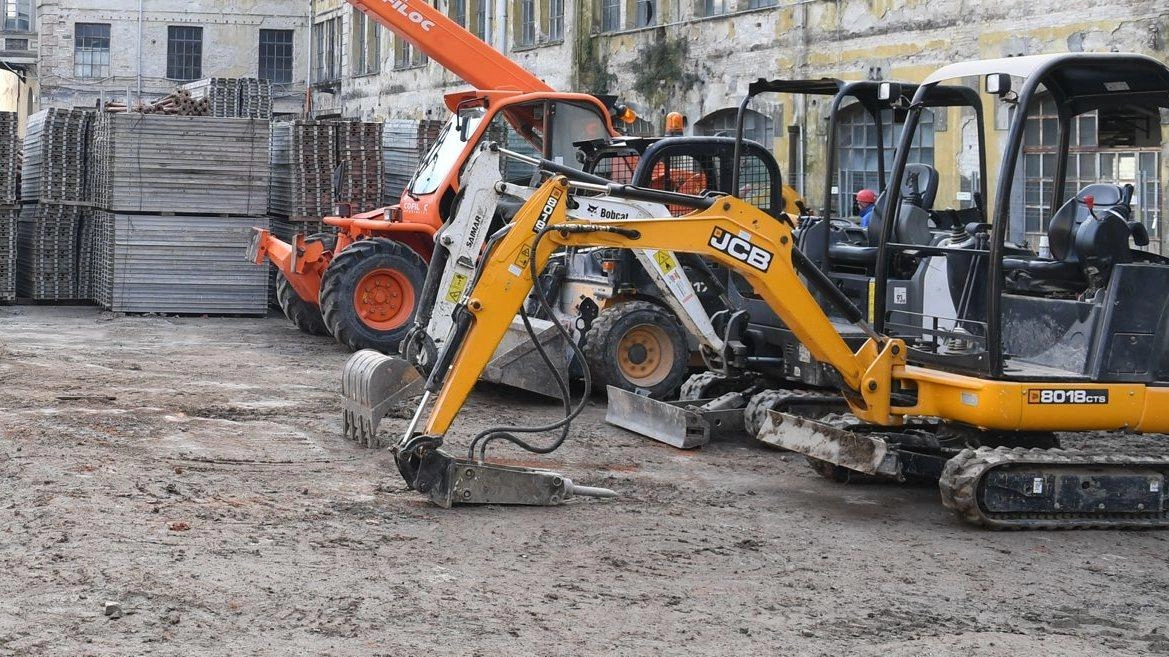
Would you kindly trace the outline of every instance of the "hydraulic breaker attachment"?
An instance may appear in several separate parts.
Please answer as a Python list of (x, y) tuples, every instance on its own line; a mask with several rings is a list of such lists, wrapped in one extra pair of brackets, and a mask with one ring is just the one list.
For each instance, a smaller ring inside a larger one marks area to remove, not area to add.
[(343, 415), (343, 432), (346, 437), (365, 447), (376, 448), (384, 446), (377, 436), (378, 425), (384, 416), (414, 396), (422, 392), (424, 380), (414, 367), (404, 359), (382, 355), (379, 351), (367, 350), (356, 351), (345, 364), (342, 375)]
[(678, 448), (687, 449), (699, 447), (718, 437), (744, 431), (744, 409), (748, 400), (743, 394), (732, 392), (717, 398), (668, 402), (655, 400), (649, 397), (612, 386), (607, 387), (608, 402), (606, 422)]
[(434, 504), (446, 508), (459, 504), (491, 504), (545, 506), (560, 505), (573, 496), (610, 498), (618, 495), (610, 489), (576, 485), (571, 479), (547, 470), (482, 462), (452, 456), (440, 449), (422, 448), (412, 456), (397, 455), (400, 470), (411, 487), (427, 495)]

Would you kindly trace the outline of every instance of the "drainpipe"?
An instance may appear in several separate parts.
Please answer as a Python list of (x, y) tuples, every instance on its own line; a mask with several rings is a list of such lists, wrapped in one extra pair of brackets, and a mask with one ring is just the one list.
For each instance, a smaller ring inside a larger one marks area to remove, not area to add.
[(143, 88), (143, 32), (144, 10), (144, 0), (139, 0), (138, 7), (138, 36), (137, 59), (137, 97), (138, 102), (142, 102)]

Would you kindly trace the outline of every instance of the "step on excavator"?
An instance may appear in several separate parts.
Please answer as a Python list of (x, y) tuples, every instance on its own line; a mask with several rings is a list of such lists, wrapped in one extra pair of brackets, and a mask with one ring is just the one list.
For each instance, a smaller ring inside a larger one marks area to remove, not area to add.
[(286, 314), (302, 331), (319, 333), (323, 327), (349, 349), (371, 348), (393, 353), (410, 327), (434, 245), (434, 237), (445, 221), (459, 188), (458, 174), (476, 148), (486, 141), (503, 141), (507, 147), (571, 166), (577, 165), (574, 143), (618, 136), (613, 124), (614, 116), (632, 122), (634, 113), (611, 98), (556, 91), (430, 5), (423, 3), (375, 3), (349, 2), (478, 90), (450, 93), (443, 100), (452, 114), (409, 182), (398, 205), (351, 214), (348, 210), (322, 220), (337, 234), (299, 235), (289, 244), (257, 228), (247, 251), (250, 259), (260, 265), (268, 260), (278, 268), (279, 299)]
[[(543, 308), (550, 305), (535, 281), (555, 250), (566, 247), (603, 246), (669, 250), (706, 256), (742, 276), (816, 361), (830, 368), (847, 415), (814, 417), (771, 410), (762, 431), (778, 445), (809, 456), (821, 471), (839, 467), (877, 478), (937, 480), (944, 504), (965, 520), (991, 528), (1030, 529), (1167, 526), (1165, 488), (1169, 457), (1105, 449), (1062, 450), (1055, 447), (1055, 432), (1098, 432), (1169, 433), (1169, 296), (1146, 293), (1169, 285), (1169, 259), (1137, 249), (1149, 237), (1128, 187), (1094, 183), (1065, 199), (1066, 166), (1056, 166), (1048, 234), (1052, 253), (1007, 257), (1004, 248), (1011, 223), (1011, 188), (1029, 117), (1046, 96), (1057, 106), (1060, 159), (1067, 159), (1072, 121), (1092, 111), (1134, 116), (1169, 108), (1169, 67), (1146, 56), (1107, 53), (1018, 57), (948, 65), (925, 80), (906, 104), (906, 121), (893, 167), (877, 270), (874, 323), (795, 245), (793, 226), (731, 196), (692, 196), (612, 184), (601, 186), (554, 177), (524, 204), (506, 230), (492, 240), (457, 310), (455, 325), (428, 379), (418, 409), (392, 451), (405, 482), (443, 507), (458, 503), (559, 504), (572, 495), (610, 495), (603, 489), (578, 488), (561, 474), (488, 462), (487, 447), (501, 441), (543, 454), (561, 445), (584, 402), (570, 403), (564, 384), (566, 416), (539, 427), (496, 427), (476, 434), (462, 458), (443, 450), (445, 437), (495, 348), (532, 291)], [(898, 192), (927, 96), (944, 80), (984, 79), (987, 93), (1014, 107), (989, 222), (970, 228), (986, 238), (971, 247), (899, 243), (890, 239), (899, 211)], [(926, 334), (908, 340), (888, 335), (883, 292), (891, 256), (911, 251), (941, 255), (954, 270), (955, 296), (981, 302), (959, 303), (958, 317), (936, 319)], [(575, 189), (695, 208), (683, 217), (637, 220), (573, 221), (565, 212)], [(822, 304), (866, 335), (860, 348), (850, 348)], [(535, 445), (520, 436), (541, 431), (560, 433), (550, 445)], [(949, 338), (961, 338), (963, 349), (943, 348)]]
[[(540, 279), (553, 303), (551, 316), (517, 317), (486, 368), (482, 379), (553, 397), (558, 391), (534, 345), (538, 342), (560, 370), (588, 368), (593, 377), (655, 398), (673, 393), (690, 368), (691, 340), (707, 360), (724, 351), (710, 322), (709, 312), (724, 306), (719, 283), (702, 260), (665, 251), (626, 249), (581, 249), (559, 253)], [(519, 161), (580, 181), (604, 185), (612, 181), (587, 172), (594, 169), (655, 189), (724, 189), (730, 182), (731, 157), (738, 151), (738, 161), (751, 163), (752, 174), (747, 180), (757, 205), (773, 215), (783, 212), (782, 182), (773, 158), (760, 144), (721, 137), (674, 137), (662, 139), (639, 138), (586, 146), (586, 172), (489, 145), (480, 149), (464, 169), (460, 196), (452, 219), (440, 230), (415, 321), (403, 342), (400, 358), (362, 350), (348, 361), (342, 374), (345, 435), (365, 446), (381, 446), (376, 430), (382, 417), (414, 394), (423, 376), (428, 373), (453, 324), (453, 312), (473, 273), (488, 235), (503, 226), (510, 212), (535, 192), (535, 188), (500, 181), (503, 160)], [(661, 204), (591, 195), (572, 203), (569, 214), (575, 219), (668, 217), (674, 210)], [(569, 361), (570, 352), (551, 323), (560, 323), (585, 353), (585, 362)], [(534, 328), (537, 339), (529, 340), (525, 324)]]

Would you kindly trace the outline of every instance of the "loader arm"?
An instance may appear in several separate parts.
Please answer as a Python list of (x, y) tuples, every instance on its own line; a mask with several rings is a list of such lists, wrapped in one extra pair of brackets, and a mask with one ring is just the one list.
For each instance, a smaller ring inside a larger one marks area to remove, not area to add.
[(547, 84), (468, 31), (434, 7), (421, 0), (347, 0), (355, 7), (373, 18), (399, 36), (409, 42), (430, 58), (477, 89), (511, 90), (525, 92), (547, 92), (554, 91)]
[(901, 418), (890, 415), (889, 402), (893, 366), (904, 364), (905, 345), (894, 339), (871, 340), (855, 353), (850, 349), (797, 272), (793, 259), (803, 257), (793, 249), (792, 227), (733, 197), (697, 197), (617, 185), (599, 188), (614, 196), (628, 196), (670, 204), (708, 205), (703, 209), (678, 218), (576, 222), (567, 217), (570, 182), (559, 176), (548, 180), (526, 203), (480, 265), (478, 276), (460, 308), (469, 318), (457, 326), (446, 348), (458, 350), (444, 356), (428, 384), (428, 391), (438, 395), (422, 433), (439, 438), (445, 434), (533, 286), (531, 271), (540, 272), (556, 249), (567, 246), (604, 246), (645, 249), (661, 249), (705, 255), (744, 276), (816, 358), (837, 368), (843, 387), (858, 416), (878, 424), (897, 424)]

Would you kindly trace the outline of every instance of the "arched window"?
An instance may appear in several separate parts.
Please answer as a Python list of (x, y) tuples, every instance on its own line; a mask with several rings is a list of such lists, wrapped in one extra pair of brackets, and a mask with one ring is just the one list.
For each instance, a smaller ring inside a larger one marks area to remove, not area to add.
[[(858, 103), (841, 110), (837, 126), (837, 159), (834, 186), (838, 190), (834, 213), (845, 216), (850, 215), (854, 196), (860, 189), (869, 189), (881, 193), (878, 167), (877, 132), (878, 128), (869, 114)], [(935, 127), (933, 113), (927, 110), (922, 114), (909, 155), (908, 162), (934, 165), (934, 139)], [(890, 109), (881, 112), (882, 143), (884, 148), (884, 166), (887, 180), (893, 164), (895, 150), (899, 142), (904, 119), (903, 112), (893, 116)]]
[[(713, 112), (694, 123), (694, 134), (699, 135), (735, 137), (736, 128), (737, 108), (727, 108)], [(748, 109), (745, 114), (744, 125), (744, 138), (759, 142), (769, 150), (773, 147), (774, 131), (772, 119), (759, 112)]]
[[(1132, 204), (1134, 215), (1145, 223), (1153, 240), (1158, 238), (1162, 209), (1160, 116), (1132, 108), (1122, 107), (1085, 113), (1072, 119), (1065, 187), (1061, 196), (1065, 201), (1085, 186), (1094, 183), (1132, 184), (1135, 189)], [(1025, 230), (1031, 236), (1037, 237), (1046, 233), (1048, 221), (1055, 210), (1051, 207), (1059, 139), (1058, 117), (1054, 103), (1049, 99), (1044, 99), (1037, 110), (1028, 117), (1024, 138), (1023, 163), (1024, 191), (1023, 195)]]

